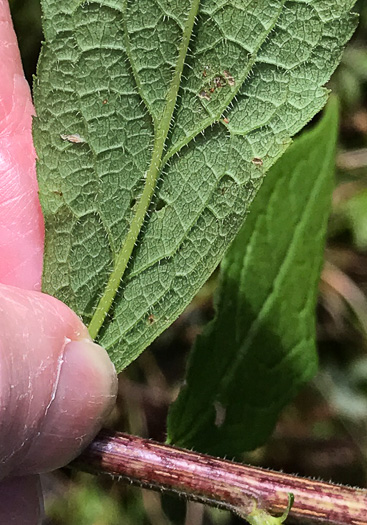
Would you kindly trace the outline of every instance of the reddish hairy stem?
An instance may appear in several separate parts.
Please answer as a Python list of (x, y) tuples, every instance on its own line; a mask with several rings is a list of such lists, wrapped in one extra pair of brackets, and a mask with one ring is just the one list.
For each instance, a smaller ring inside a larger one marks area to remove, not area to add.
[(289, 493), (293, 494), (295, 499), (290, 515), (296, 518), (334, 525), (367, 525), (367, 491), (360, 489), (327, 483), (240, 464), (177, 448), (126, 434), (103, 430), (72, 466), (89, 472), (107, 474), (150, 488), (171, 490), (192, 499), (233, 511), (244, 517), (253, 511), (256, 506), (273, 513), (281, 513), (287, 508)]

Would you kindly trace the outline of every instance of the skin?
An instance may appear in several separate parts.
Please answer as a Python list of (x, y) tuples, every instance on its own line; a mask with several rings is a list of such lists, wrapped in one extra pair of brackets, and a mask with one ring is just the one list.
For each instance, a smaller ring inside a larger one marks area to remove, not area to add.
[(31, 126), (34, 110), (28, 85), (24, 78), (17, 43), (12, 24), (7, 0), (0, 0), (0, 265), (0, 523), (19, 525), (34, 525), (41, 522), (42, 502), (39, 473), (49, 471), (64, 465), (77, 456), (101, 428), (103, 420), (114, 405), (117, 387), (115, 370), (104, 349), (93, 343), (84, 324), (67, 306), (54, 298), (40, 292), (44, 236), (43, 219), (38, 199), (35, 166), (36, 157), (32, 141)]

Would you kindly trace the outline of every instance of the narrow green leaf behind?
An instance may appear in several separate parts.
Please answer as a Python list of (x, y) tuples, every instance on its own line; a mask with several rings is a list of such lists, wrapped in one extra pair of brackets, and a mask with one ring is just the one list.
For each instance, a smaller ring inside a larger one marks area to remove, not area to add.
[(325, 115), (312, 131), (304, 132), (270, 170), (252, 205), (249, 216), (227, 253), (221, 265), (220, 284), (216, 296), (216, 316), (197, 340), (191, 354), (185, 385), (171, 408), (168, 420), (168, 435), (171, 443), (217, 455), (236, 455), (259, 446), (265, 442), (273, 428), (280, 411), (294, 396), (304, 382), (310, 379), (316, 371), (317, 359), (315, 344), (315, 309), (332, 191), (338, 121), (337, 103), (334, 99), (329, 102)]

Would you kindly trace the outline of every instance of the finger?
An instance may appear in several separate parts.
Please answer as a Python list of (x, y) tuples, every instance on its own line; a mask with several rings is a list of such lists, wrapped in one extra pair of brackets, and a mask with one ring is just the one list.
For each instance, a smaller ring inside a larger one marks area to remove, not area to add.
[(35, 155), (31, 132), (33, 109), (29, 87), (24, 77), (17, 43), (10, 16), (8, 0), (0, 0), (0, 168), (0, 281), (6, 284), (10, 284), (29, 289), (40, 289), (42, 266), (44, 234), (43, 219), (39, 203), (35, 166)]
[(114, 369), (105, 350), (92, 342), (86, 328), (77, 316), (65, 305), (56, 299), (38, 292), (27, 291), (0, 284), (0, 456), (3, 460), (0, 475), (31, 473), (50, 470), (67, 463), (92, 439), (101, 426), (104, 417), (114, 404), (116, 389), (116, 377)]
[(3, 480), (0, 484), (0, 523), (8, 525), (40, 525), (43, 506), (39, 476), (24, 476)]
[(66, 346), (54, 401), (50, 405), (41, 426), (41, 432), (33, 439), (32, 444), (20, 465), (20, 473), (45, 472), (59, 468), (72, 461), (93, 438), (101, 428), (115, 401), (116, 393), (113, 368), (104, 349), (95, 343), (83, 340), (69, 343)]

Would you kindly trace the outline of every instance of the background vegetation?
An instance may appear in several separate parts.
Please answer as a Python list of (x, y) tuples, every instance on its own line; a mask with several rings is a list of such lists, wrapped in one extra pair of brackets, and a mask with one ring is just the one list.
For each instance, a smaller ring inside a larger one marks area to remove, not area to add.
[[(361, 15), (360, 26), (346, 50), (342, 63), (331, 80), (330, 87), (339, 95), (342, 109), (336, 180), (325, 261), (320, 287), (318, 310), (318, 340), (320, 367), (317, 377), (282, 414), (272, 438), (265, 447), (243, 457), (244, 461), (303, 475), (319, 477), (353, 485), (366, 486), (367, 477), (367, 173), (367, 8), (363, 0), (356, 5)], [(47, 525), (136, 525), (188, 525), (233, 524), (241, 522), (226, 512), (205, 508), (199, 504), (187, 503), (174, 497), (132, 487), (80, 473), (64, 470), (43, 477), (46, 493)], [(160, 338), (120, 375), (119, 400), (107, 426), (158, 440), (165, 440), (165, 425), (168, 406), (176, 396), (184, 373), (187, 354), (196, 336), (213, 314), (212, 294), (217, 282), (214, 274), (185, 312)], [(35, 70), (42, 35), (39, 0), (10, 0), (26, 75), (30, 83)]]

